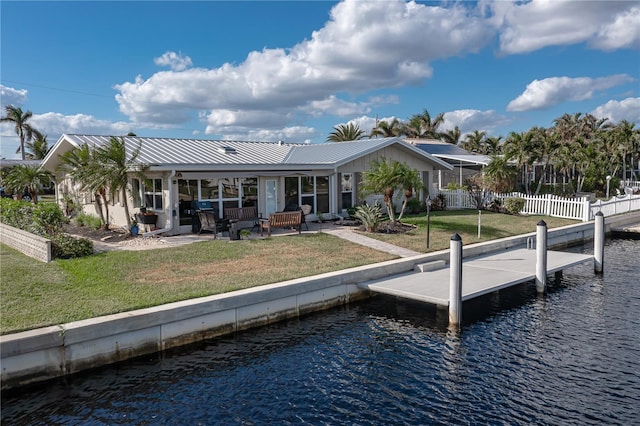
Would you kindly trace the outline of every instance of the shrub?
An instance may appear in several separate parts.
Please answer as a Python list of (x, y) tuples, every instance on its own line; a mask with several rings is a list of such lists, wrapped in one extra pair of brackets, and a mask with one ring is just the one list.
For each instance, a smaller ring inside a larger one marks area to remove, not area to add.
[(406, 210), (408, 214), (418, 214), (424, 212), (426, 212), (426, 204), (423, 202), (414, 197), (413, 197), (409, 199), (407, 203)]
[(506, 212), (513, 215), (517, 215), (524, 208), (525, 202), (525, 198), (507, 198), (504, 202), (504, 207)]
[(68, 234), (59, 233), (48, 237), (52, 240), (52, 254), (54, 258), (66, 259), (87, 256), (93, 254), (93, 242), (85, 238), (76, 238)]
[(67, 223), (67, 219), (59, 206), (53, 203), (40, 203), (32, 209), (32, 223), (31, 232), (32, 232), (38, 235), (51, 235), (61, 232), (64, 224)]
[(369, 232), (375, 232), (378, 226), (382, 221), (381, 205), (377, 204), (371, 205), (367, 204), (357, 207), (354, 216), (362, 222), (365, 228)]
[(102, 226), (102, 222), (98, 216), (91, 215), (84, 213), (79, 213), (74, 219), (76, 224), (79, 226), (84, 226), (89, 227), (93, 229), (98, 229)]
[(8, 198), (0, 198), (0, 221), (5, 224), (17, 228), (30, 232), (31, 232), (32, 219), (32, 212), (35, 206), (34, 204), (19, 200), (15, 200)]

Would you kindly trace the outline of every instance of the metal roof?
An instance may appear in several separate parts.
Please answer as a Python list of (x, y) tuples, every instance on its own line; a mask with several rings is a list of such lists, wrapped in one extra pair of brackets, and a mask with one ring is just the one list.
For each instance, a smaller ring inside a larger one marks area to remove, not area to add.
[(456, 145), (445, 142), (433, 140), (411, 140), (410, 143), (422, 150), (434, 156), (445, 160), (455, 165), (460, 162), (473, 165), (485, 165), (489, 164), (491, 160), (489, 156), (472, 153)]
[[(299, 168), (334, 168), (360, 157), (397, 143), (404, 149), (411, 150), (438, 169), (450, 167), (447, 163), (397, 138), (384, 138), (335, 143), (309, 144), (293, 144), (287, 143), (192, 139), (156, 138), (149, 137), (123, 136), (128, 156), (140, 147), (138, 162), (150, 165), (153, 170), (177, 167), (184, 170), (206, 170), (214, 166), (219, 170), (243, 169), (260, 170), (293, 170)], [(92, 147), (101, 146), (109, 141), (110, 136), (63, 134), (44, 162), (53, 169), (57, 163), (57, 156), (52, 153), (65, 150), (63, 144), (68, 147), (86, 144)]]

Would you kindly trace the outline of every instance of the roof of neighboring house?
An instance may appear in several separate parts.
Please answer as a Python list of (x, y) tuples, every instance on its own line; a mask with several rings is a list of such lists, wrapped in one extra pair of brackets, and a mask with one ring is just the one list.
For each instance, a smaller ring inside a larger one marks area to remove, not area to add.
[(487, 165), (491, 160), (489, 156), (471, 153), (456, 145), (442, 141), (429, 139), (417, 140), (408, 139), (406, 141), (438, 158), (445, 160), (452, 164), (456, 165), (460, 162), (465, 163), (464, 165)]
[[(451, 169), (447, 163), (397, 138), (369, 139), (349, 142), (314, 144), (296, 144), (284, 143), (189, 139), (135, 137), (125, 136), (125, 148), (130, 155), (140, 145), (138, 160), (142, 163), (150, 165), (150, 170), (168, 170), (178, 167), (182, 170), (202, 171), (211, 169), (213, 164), (217, 170), (236, 170), (240, 169), (263, 170), (293, 170), (304, 168), (328, 169), (337, 167), (355, 159), (391, 145), (398, 144), (404, 149), (412, 151), (421, 156), (436, 169)], [(109, 140), (109, 136), (63, 134), (43, 161), (43, 168), (54, 172), (59, 163), (58, 155), (87, 143), (90, 146), (100, 146)]]
[(0, 168), (16, 166), (17, 165), (35, 166), (39, 166), (41, 164), (42, 160), (32, 160), (10, 159), (6, 159), (2, 158), (4, 159), (0, 159)]

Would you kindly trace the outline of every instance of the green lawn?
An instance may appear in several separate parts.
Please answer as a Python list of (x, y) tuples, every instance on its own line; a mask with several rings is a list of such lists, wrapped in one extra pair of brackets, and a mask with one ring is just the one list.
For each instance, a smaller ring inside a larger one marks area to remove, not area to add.
[[(0, 244), (0, 333), (4, 334), (198, 297), (210, 295), (393, 259), (392, 255), (383, 253), (324, 234), (305, 234), (296, 236), (234, 242), (219, 240), (196, 243), (180, 247), (138, 251), (116, 251), (103, 253), (80, 259), (59, 260), (46, 264), (34, 260)], [(520, 217), (482, 212), (482, 239), (477, 240), (477, 211), (446, 211), (433, 213), (431, 218), (430, 251), (448, 248), (451, 235), (456, 232), (461, 235), (465, 244), (535, 231), (536, 224), (542, 217)], [(426, 252), (426, 215), (418, 217), (403, 218), (403, 222), (417, 224), (419, 228), (406, 234), (389, 235), (381, 234), (366, 235), (421, 252)], [(544, 217), (550, 228), (577, 222)]]

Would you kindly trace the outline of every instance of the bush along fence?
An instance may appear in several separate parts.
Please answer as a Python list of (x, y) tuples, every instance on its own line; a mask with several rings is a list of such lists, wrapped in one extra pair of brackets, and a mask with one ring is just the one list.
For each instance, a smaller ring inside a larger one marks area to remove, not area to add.
[[(640, 210), (640, 194), (628, 194), (616, 196), (606, 201), (599, 200), (593, 203), (588, 196), (568, 198), (548, 194), (540, 195), (529, 195), (515, 192), (506, 194), (488, 194), (484, 198), (487, 206), (496, 199), (502, 200), (503, 204), (506, 200), (515, 198), (524, 200), (524, 205), (519, 212), (520, 214), (541, 215), (579, 220), (586, 222), (594, 219), (597, 212), (601, 211), (605, 216), (610, 216)], [(478, 209), (477, 203), (473, 196), (466, 190), (461, 189), (457, 190), (442, 190), (437, 193), (445, 198), (447, 209)]]

